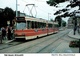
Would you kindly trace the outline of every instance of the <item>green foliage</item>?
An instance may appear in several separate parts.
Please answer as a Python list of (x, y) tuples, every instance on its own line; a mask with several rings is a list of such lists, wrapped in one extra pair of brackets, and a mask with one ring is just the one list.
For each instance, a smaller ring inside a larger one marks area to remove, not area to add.
[(55, 19), (55, 21), (59, 22), (58, 23), (59, 28), (61, 26), (61, 22), (62, 20), (60, 16), (57, 16)]
[(4, 10), (4, 17), (9, 19), (6, 20), (13, 20), (15, 15), (13, 10), (10, 8), (6, 7)]
[(49, 20), (53, 22), (53, 19), (51, 19)]
[(66, 26), (66, 22), (64, 21), (62, 21), (62, 26), (65, 27)]
[(48, 3), (47, 4), (51, 5), (49, 6), (54, 6), (58, 4), (66, 1), (67, 0), (50, 0), (46, 2)]
[(76, 1), (78, 0), (72, 2), (68, 5), (66, 6), (69, 7), (70, 6), (72, 8), (78, 6), (79, 6), (80, 9), (80, 1)]
[[(61, 14), (62, 12), (66, 12), (63, 14), (56, 17), (55, 20), (57, 20), (60, 27), (61, 26), (61, 21), (62, 20), (61, 17), (64, 17), (65, 18), (65, 17), (72, 17), (72, 16), (75, 16), (75, 14), (76, 12), (69, 13), (68, 10), (70, 10), (70, 9), (67, 9), (68, 7), (74, 8), (74, 7), (79, 6), (79, 10), (80, 10), (80, 1), (79, 0), (49, 0), (49, 1), (47, 1), (47, 4), (49, 4), (50, 6), (56, 6), (58, 4), (66, 1), (70, 1), (70, 4), (67, 5), (66, 8), (63, 9), (62, 10), (59, 10), (55, 12), (54, 15)], [(74, 24), (76, 26), (77, 25), (77, 21), (75, 20), (75, 23)], [(76, 18), (75, 19), (76, 19)], [(65, 25), (64, 26), (65, 26)]]
[(46, 4), (49, 4), (51, 6), (56, 5), (55, 1), (57, 0), (50, 0), (46, 2), (48, 3)]
[(59, 22), (58, 23), (58, 26), (61, 27), (61, 22), (62, 24), (62, 26), (65, 27), (66, 26), (66, 22), (65, 21), (61, 19), (61, 16), (57, 16), (55, 19), (55, 21)]
[(61, 11), (57, 11), (53, 14), (56, 15), (61, 13)]
[(74, 41), (70, 41), (69, 46), (70, 47), (80, 47), (80, 41), (76, 40)]
[(0, 27), (5, 26), (7, 26), (7, 21), (10, 21), (10, 25), (12, 26), (12, 20), (14, 19), (15, 15), (14, 11), (10, 8), (8, 7), (7, 7), (4, 9), (3, 10), (0, 14)]
[(70, 9), (65, 9), (67, 8), (60, 10), (55, 12), (54, 15), (61, 14), (63, 12), (65, 12), (69, 10)]
[[(54, 15), (61, 14), (63, 12), (65, 12), (69, 10), (70, 9), (66, 9), (67, 7), (71, 7), (72, 8), (78, 6), (79, 6), (79, 10), (80, 8), (80, 1), (76, 0), (71, 1), (69, 0), (51, 0), (47, 1), (47, 4), (51, 5), (49, 6), (54, 6), (58, 4), (66, 1), (70, 1), (70, 4), (67, 5), (66, 8), (65, 8), (61, 10), (56, 11), (54, 14)], [(63, 17), (70, 17), (74, 15), (67, 13), (66, 13), (60, 16)]]

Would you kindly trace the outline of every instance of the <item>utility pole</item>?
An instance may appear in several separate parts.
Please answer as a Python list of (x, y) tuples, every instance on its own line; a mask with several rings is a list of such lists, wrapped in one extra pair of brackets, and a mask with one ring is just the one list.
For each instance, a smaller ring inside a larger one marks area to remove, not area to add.
[(51, 14), (52, 13), (48, 13), (48, 20), (49, 22), (49, 17)]
[(63, 20), (61, 18), (61, 29), (63, 26)]
[(17, 3), (18, 1), (16, 0), (16, 18), (18, 15), (17, 8), (18, 10)]
[(51, 13), (48, 13), (48, 24), (49, 22), (49, 21)]
[(49, 24), (49, 17), (51, 14), (52, 13), (48, 13), (48, 17), (47, 26), (47, 34), (48, 36), (48, 32)]

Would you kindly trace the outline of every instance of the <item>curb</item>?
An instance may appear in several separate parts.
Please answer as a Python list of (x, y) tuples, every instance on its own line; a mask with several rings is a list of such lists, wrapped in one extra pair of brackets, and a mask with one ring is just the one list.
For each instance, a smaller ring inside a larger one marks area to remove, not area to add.
[(69, 37), (72, 38), (76, 39), (80, 39), (80, 38), (72, 36), (71, 37), (71, 32), (72, 32), (71, 30), (68, 34)]
[(9, 40), (3, 43), (7, 43), (6, 44), (11, 42), (15, 40), (13, 39), (14, 40)]
[(74, 37), (73, 37), (69, 35), (68, 36), (68, 37), (76, 39), (79, 39)]

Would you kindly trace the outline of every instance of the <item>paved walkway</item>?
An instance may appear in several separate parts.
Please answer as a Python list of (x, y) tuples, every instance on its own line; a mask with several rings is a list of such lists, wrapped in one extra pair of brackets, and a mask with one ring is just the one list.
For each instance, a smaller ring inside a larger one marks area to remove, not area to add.
[(10, 42), (14, 41), (14, 39), (12, 40), (2, 40), (2, 43), (1, 43), (1, 39), (0, 42), (0, 44), (6, 44), (6, 43), (10, 43)]
[(79, 53), (79, 48), (71, 48), (69, 47), (69, 43), (65, 42), (63, 42), (55, 49), (53, 49), (52, 53)]
[(1, 30), (0, 32), (0, 44), (3, 44), (9, 43), (10, 42), (14, 40), (15, 39), (9, 40), (8, 39), (2, 40), (2, 43), (1, 42)]
[[(65, 42), (64, 42), (60, 44), (57, 48), (52, 50), (52, 53), (79, 53), (79, 48), (71, 48), (69, 47), (69, 43)], [(77, 39), (80, 39), (80, 34), (78, 34), (77, 30), (75, 35), (74, 36), (72, 28), (68, 35), (69, 37)]]
[(69, 37), (73, 38), (80, 39), (80, 34), (78, 34), (77, 30), (75, 35), (73, 34), (73, 30), (71, 30), (68, 35)]

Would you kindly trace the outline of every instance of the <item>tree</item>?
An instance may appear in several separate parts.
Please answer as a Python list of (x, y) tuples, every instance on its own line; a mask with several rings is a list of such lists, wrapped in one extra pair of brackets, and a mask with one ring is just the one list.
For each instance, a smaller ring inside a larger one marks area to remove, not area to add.
[[(63, 8), (65, 9), (69, 7), (73, 8), (77, 6), (79, 6), (79, 9), (77, 10), (80, 10), (80, 0), (51, 0), (47, 1), (47, 5), (48, 4), (51, 6), (55, 6), (60, 3), (67, 1), (70, 1), (70, 4), (67, 5), (66, 8)], [(74, 16), (73, 21), (74, 19), (74, 28), (75, 28), (77, 24), (77, 20), (75, 14), (77, 13), (74, 11), (71, 13), (67, 12), (66, 12), (67, 10), (65, 12), (67, 13), (65, 13), (59, 17), (69, 17)], [(55, 13), (56, 14), (61, 14), (59, 13), (64, 12), (64, 10), (62, 8), (62, 11), (60, 10)], [(78, 45), (80, 45), (80, 38), (79, 41)], [(80, 49), (80, 46), (79, 47)]]
[(47, 4), (51, 5), (49, 6), (54, 6), (58, 4), (66, 1), (67, 0), (50, 0), (46, 2), (48, 3)]
[(80, 1), (78, 0), (48, 0), (50, 1), (46, 1), (48, 5), (49, 4), (51, 6), (55, 6), (60, 3), (68, 1), (70, 1), (70, 3), (71, 4), (67, 5), (67, 7), (71, 6), (72, 7), (79, 6), (80, 9)]
[(0, 24), (2, 24), (1, 27), (3, 26), (7, 26), (7, 21), (10, 21), (10, 26), (12, 26), (12, 20), (13, 20), (15, 16), (15, 12), (11, 9), (12, 8), (6, 7), (1, 14), (1, 16), (2, 16), (0, 20)]
[(65, 27), (66, 25), (66, 23), (63, 19), (62, 21), (62, 26)]
[(0, 8), (0, 27), (2, 27), (4, 23), (2, 22), (4, 17), (3, 16), (3, 9)]
[(10, 26), (13, 26), (12, 21), (14, 19), (15, 15), (15, 13), (11, 8), (7, 7), (4, 9), (0, 9), (3, 11), (0, 11), (0, 27), (5, 26), (3, 27), (7, 26), (7, 21), (10, 21)]
[[(66, 8), (65, 8), (61, 10), (56, 11), (54, 14), (55, 15), (59, 14), (63, 12), (65, 12), (71, 9), (66, 9), (69, 7), (73, 8), (77, 6), (79, 6), (79, 10), (80, 8), (80, 1), (78, 0), (48, 0), (50, 1), (46, 1), (48, 5), (49, 4), (51, 6), (59, 7), (55, 5), (57, 5), (57, 4), (68, 1), (71, 3), (67, 5)], [(64, 14), (60, 16), (63, 17), (69, 17), (70, 15), (70, 17), (74, 15), (71, 15), (71, 13), (66, 14), (68, 15), (64, 15)], [(72, 11), (72, 13), (73, 13), (73, 12)]]
[(62, 18), (59, 16), (58, 15), (55, 19), (56, 22), (57, 20), (59, 27), (61, 26)]
[(53, 22), (53, 19), (50, 19), (51, 22)]
[(12, 27), (12, 20), (14, 19), (15, 15), (14, 11), (10, 8), (6, 7), (4, 11), (4, 14), (7, 19), (7, 21), (10, 20), (10, 24)]
[[(75, 16), (76, 12), (74, 11), (70, 13), (67, 11), (71, 9), (68, 9), (68, 7), (75, 8), (73, 7), (79, 6), (79, 9), (77, 10), (80, 10), (80, 1), (78, 0), (48, 0), (50, 1), (46, 1), (48, 5), (49, 4), (51, 6), (59, 7), (57, 5), (57, 4), (68, 1), (71, 3), (67, 5), (66, 8), (65, 8), (61, 10), (56, 11), (54, 14), (55, 15), (61, 14), (63, 12), (65, 13), (61, 15), (59, 15), (62, 19), (62, 17), (66, 18), (64, 17), (70, 17)], [(76, 21), (76, 17), (75, 19), (75, 23), (78, 23)]]

